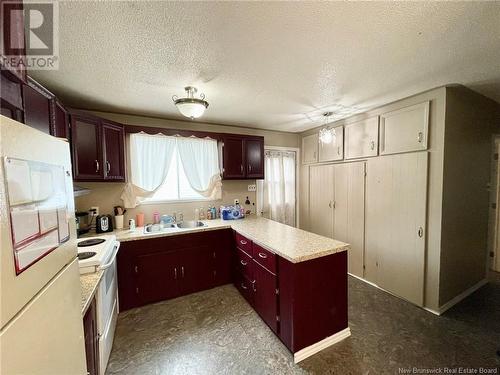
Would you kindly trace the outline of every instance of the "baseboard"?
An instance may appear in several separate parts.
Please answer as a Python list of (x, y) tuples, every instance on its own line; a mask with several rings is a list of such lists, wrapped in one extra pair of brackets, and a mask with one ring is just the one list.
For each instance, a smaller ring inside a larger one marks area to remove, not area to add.
[(441, 306), (440, 305), (439, 311), (439, 315), (443, 314), (446, 311), (455, 305), (480, 288), (486, 284), (487, 284), (488, 280), (485, 278), (479, 282), (458, 295)]
[(330, 346), (343, 340), (351, 335), (350, 329), (348, 326), (347, 328), (334, 334), (334, 335), (328, 337), (318, 342), (300, 350), (294, 354), (294, 363), (297, 363), (313, 355)]

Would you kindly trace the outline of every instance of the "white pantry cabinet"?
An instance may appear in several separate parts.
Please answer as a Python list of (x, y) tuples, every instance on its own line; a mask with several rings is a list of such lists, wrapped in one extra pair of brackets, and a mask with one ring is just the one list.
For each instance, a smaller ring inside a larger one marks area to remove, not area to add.
[(323, 165), (319, 166), (311, 166), (310, 171), (309, 204), (310, 208), (309, 215), (310, 230), (315, 233), (321, 235), (331, 238), (333, 238), (333, 227), (334, 181), (333, 165)]
[(345, 125), (345, 159), (352, 159), (365, 157), (378, 156), (378, 142), (379, 118), (377, 116), (368, 119)]
[(331, 161), (342, 160), (344, 156), (344, 152), (343, 148), (344, 142), (344, 130), (342, 126), (338, 126), (332, 129), (335, 130), (335, 140), (328, 144), (323, 142), (319, 141), (319, 161), (322, 162)]
[(316, 163), (318, 160), (318, 133), (317, 133), (302, 137), (302, 162), (305, 164), (312, 163)]
[(365, 208), (365, 162), (348, 163), (338, 164), (334, 166), (334, 230), (333, 238), (350, 244), (351, 248), (348, 252), (348, 272), (359, 277), (364, 277), (364, 238)]
[(386, 156), (367, 160), (366, 197), (365, 278), (392, 293), (418, 305), (423, 307), (424, 289), (424, 277), (426, 222), (427, 182), (428, 152), (423, 152)]
[(416, 151), (426, 150), (428, 146), (429, 101), (386, 113), (380, 116), (380, 155)]

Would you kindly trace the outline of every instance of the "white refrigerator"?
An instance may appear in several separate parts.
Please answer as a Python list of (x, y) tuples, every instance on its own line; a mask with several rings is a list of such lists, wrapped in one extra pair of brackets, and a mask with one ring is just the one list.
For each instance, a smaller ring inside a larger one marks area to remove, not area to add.
[(69, 375), (86, 373), (84, 338), (81, 310), (81, 294), (77, 256), (74, 204), (69, 145), (65, 140), (58, 139), (0, 115), (0, 349), (0, 375), (21, 374), (60, 374)]

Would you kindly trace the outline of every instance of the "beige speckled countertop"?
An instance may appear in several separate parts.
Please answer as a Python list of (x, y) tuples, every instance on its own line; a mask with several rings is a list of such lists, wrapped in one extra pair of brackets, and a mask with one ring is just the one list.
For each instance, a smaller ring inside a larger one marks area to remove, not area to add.
[(81, 307), (82, 311), (82, 316), (84, 315), (91, 303), (103, 274), (100, 270), (99, 272), (80, 275), (80, 280), (82, 295)]
[(207, 225), (204, 227), (185, 229), (165, 229), (160, 232), (149, 234), (145, 234), (142, 227), (133, 231), (127, 230), (119, 230), (113, 231), (117, 238), (121, 242), (166, 236), (229, 228), (233, 229), (252, 240), (259, 245), (284, 258), (294, 263), (300, 262), (348, 250), (350, 246), (349, 244), (325, 237), (289, 226), (265, 218), (253, 216), (240, 220), (224, 221), (220, 219), (203, 221)]

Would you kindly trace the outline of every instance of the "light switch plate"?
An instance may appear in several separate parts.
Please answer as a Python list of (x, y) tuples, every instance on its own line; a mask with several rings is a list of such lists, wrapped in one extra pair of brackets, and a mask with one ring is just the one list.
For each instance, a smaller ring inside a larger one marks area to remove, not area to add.
[(256, 185), (254, 184), (252, 185), (248, 185), (248, 191), (251, 192), (255, 192), (256, 190)]
[(234, 199), (234, 205), (239, 205), (239, 199)]

